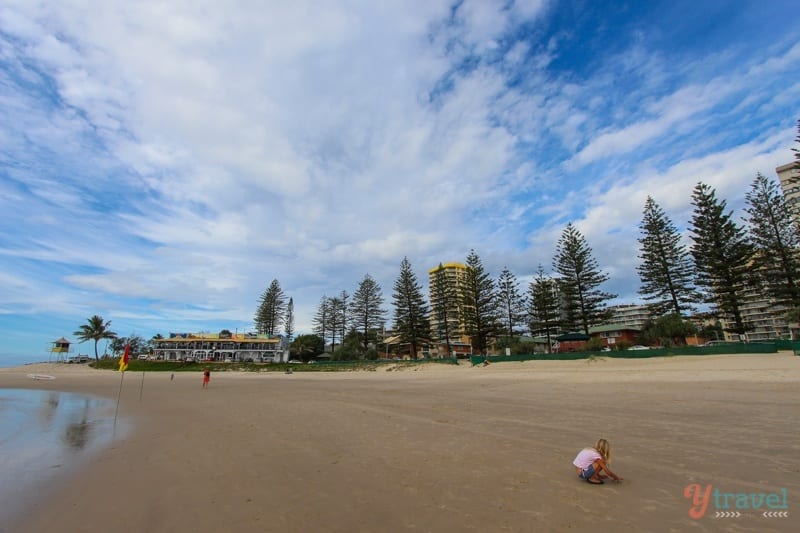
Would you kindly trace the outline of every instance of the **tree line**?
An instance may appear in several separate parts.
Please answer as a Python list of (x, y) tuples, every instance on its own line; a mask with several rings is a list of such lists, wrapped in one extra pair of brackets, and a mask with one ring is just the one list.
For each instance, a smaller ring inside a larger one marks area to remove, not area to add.
[[(797, 208), (787, 202), (777, 182), (758, 173), (745, 195), (744, 218), (739, 223), (711, 186), (699, 181), (691, 193), (692, 216), (686, 229), (691, 244), (687, 248), (677, 227), (652, 196), (646, 197), (640, 228), (637, 272), (640, 279), (638, 293), (646, 303), (653, 319), (680, 324), (703, 303), (711, 307), (709, 315), (726, 320), (730, 333), (745, 334), (749, 327), (744, 318), (744, 305), (756, 295), (770, 297), (773, 309), (782, 310), (785, 319), (796, 322), (800, 316), (800, 237)], [(414, 359), (422, 348), (435, 342), (444, 346), (448, 353), (461, 331), (470, 337), (474, 352), (485, 353), (492, 347), (509, 346), (525, 331), (546, 337), (548, 347), (557, 333), (579, 331), (588, 334), (590, 327), (604, 323), (610, 316), (608, 302), (618, 296), (601, 289), (610, 276), (601, 270), (583, 234), (570, 221), (557, 242), (551, 274), (540, 264), (524, 292), (514, 274), (505, 266), (496, 280), (487, 272), (474, 249), (466, 257), (463, 283), (458, 291), (447, 281), (441, 263), (430, 282), (430, 306), (407, 257), (401, 261), (399, 274), (393, 286), (393, 333), (400, 343), (407, 344)], [(384, 341), (387, 314), (380, 285), (367, 273), (352, 296), (344, 290), (332, 297), (322, 296), (313, 319), (313, 333), (294, 338), (292, 349), (306, 359), (323, 351), (326, 344), (341, 359), (376, 358), (379, 333)], [(253, 321), (259, 334), (294, 336), (294, 306), (275, 278), (260, 297)], [(110, 339), (116, 348), (129, 342), (145, 344), (139, 337), (119, 338), (97, 314), (75, 333), (81, 341), (95, 340), (95, 358), (99, 340)], [(800, 185), (800, 150), (793, 148), (795, 160), (792, 182)], [(800, 146), (800, 120), (797, 141)]]
[[(691, 245), (686, 247), (678, 228), (651, 195), (645, 200), (640, 228), (637, 272), (640, 279), (638, 293), (646, 303), (653, 318), (681, 322), (702, 304), (709, 305), (709, 316), (725, 320), (729, 333), (744, 334), (750, 329), (744, 319), (743, 306), (756, 295), (769, 295), (774, 309), (784, 311), (787, 319), (800, 314), (800, 237), (795, 206), (788, 204), (778, 183), (758, 173), (746, 194), (743, 220), (737, 221), (725, 202), (708, 183), (698, 182), (691, 194), (692, 216), (686, 228)], [(600, 268), (584, 235), (570, 221), (557, 242), (550, 274), (540, 264), (524, 292), (515, 276), (506, 266), (495, 281), (485, 269), (475, 249), (466, 257), (464, 281), (458, 292), (447, 282), (441, 263), (430, 282), (430, 305), (407, 257), (401, 261), (399, 274), (393, 286), (393, 331), (400, 343), (407, 344), (413, 358), (423, 346), (438, 342), (451, 354), (451, 343), (461, 330), (470, 337), (474, 352), (486, 353), (492, 344), (498, 347), (506, 346), (525, 331), (546, 337), (548, 347), (557, 333), (574, 331), (589, 334), (589, 329), (610, 319), (609, 302), (618, 296), (602, 289), (610, 276)], [(313, 320), (314, 334), (335, 351), (339, 345), (343, 357), (376, 356), (369, 348), (376, 345), (378, 332), (384, 328), (386, 315), (380, 286), (367, 274), (352, 297), (345, 290), (333, 297), (322, 296)], [(800, 151), (794, 148), (796, 170), (800, 170)], [(458, 309), (459, 322), (452, 321), (453, 309)], [(797, 140), (800, 144), (800, 120)], [(800, 171), (794, 179), (800, 183)]]

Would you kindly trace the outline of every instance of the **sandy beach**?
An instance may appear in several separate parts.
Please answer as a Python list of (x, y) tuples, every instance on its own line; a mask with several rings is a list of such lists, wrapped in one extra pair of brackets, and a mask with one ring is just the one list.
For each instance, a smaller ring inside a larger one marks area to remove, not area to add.
[[(141, 390), (142, 373), (125, 374), (119, 412), (133, 427), (76, 474), (34, 497), (23, 521), (7, 530), (18, 532), (147, 532), (558, 531), (794, 531), (800, 504), (800, 406), (800, 357), (784, 352), (770, 355), (742, 355), (497, 363), (484, 367), (431, 364), (402, 369), (390, 367), (373, 372), (307, 373), (268, 373), (214, 372), (208, 389), (201, 388), (201, 368), (195, 373), (147, 373)], [(0, 370), (0, 388), (22, 388), (82, 393), (117, 399), (121, 374), (78, 365), (44, 364)], [(601, 436), (612, 442), (612, 468), (626, 479), (597, 487), (578, 480), (571, 463), (577, 452)], [(694, 519), (688, 513), (695, 503), (683, 493), (693, 484), (708, 491), (704, 516)], [(32, 380), (31, 373), (51, 374), (55, 380)]]

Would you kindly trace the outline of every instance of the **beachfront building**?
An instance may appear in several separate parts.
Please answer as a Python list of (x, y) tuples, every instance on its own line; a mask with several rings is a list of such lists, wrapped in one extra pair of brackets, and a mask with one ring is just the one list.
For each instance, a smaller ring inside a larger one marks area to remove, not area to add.
[(556, 341), (555, 342), (556, 335), (554, 335), (549, 339), (545, 336), (537, 336), (529, 337), (523, 336), (519, 339), (532, 347), (532, 353), (548, 353), (557, 352)]
[(740, 310), (742, 318), (746, 328), (746, 333), (742, 339), (737, 334), (727, 332), (734, 327), (733, 321), (722, 317), (721, 321), (725, 332), (725, 340), (734, 341), (744, 340), (749, 341), (764, 341), (792, 337), (792, 331), (786, 317), (789, 310), (786, 306), (777, 304), (763, 289), (754, 287), (749, 289), (744, 293)]
[(608, 325), (595, 326), (589, 328), (589, 333), (591, 337), (600, 339), (604, 347), (613, 349), (619, 344), (633, 345), (638, 343), (638, 338), (641, 332), (640, 328), (634, 326), (614, 324), (606, 324)]
[(246, 362), (282, 362), (285, 358), (285, 343), (283, 337), (251, 333), (231, 333), (224, 330), (219, 333), (170, 333), (168, 338), (156, 339), (152, 341), (153, 349), (153, 355), (157, 360), (174, 361)]
[(789, 163), (777, 167), (776, 170), (784, 197), (788, 207), (792, 210), (796, 221), (800, 215), (800, 172), (795, 163)]
[[(741, 336), (727, 332), (734, 327), (733, 321), (723, 317), (721, 321), (725, 332), (726, 340), (733, 341), (743, 340), (750, 341), (763, 341), (781, 338), (792, 338), (797, 325), (788, 323), (787, 316), (789, 309), (784, 305), (779, 304), (761, 287), (752, 287), (745, 291), (742, 300), (741, 313), (746, 329), (745, 335)], [(776, 170), (787, 207), (791, 211), (796, 222), (800, 223), (798, 219), (800, 215), (800, 171), (794, 162), (778, 166)]]
[[(429, 270), (430, 320), (432, 337), (437, 343), (437, 348), (435, 356), (448, 356), (452, 355), (465, 357), (471, 354), (471, 339), (465, 333), (465, 326), (460, 305), (463, 297), (465, 279), (467, 272), (467, 266), (457, 262), (449, 262), (437, 266)], [(450, 302), (439, 302), (435, 288), (435, 282), (437, 277), (441, 272), (447, 289), (453, 297)], [(444, 318), (438, 316), (437, 310), (441, 304), (445, 306)], [(452, 354), (447, 354), (447, 343), (445, 337), (446, 330)]]
[(569, 332), (556, 337), (555, 352), (562, 353), (579, 352), (584, 351), (587, 343), (591, 337), (583, 333), (577, 332)]
[(648, 306), (635, 304), (625, 304), (608, 307), (612, 317), (603, 325), (616, 326), (626, 326), (641, 331), (644, 327), (647, 321), (652, 318)]

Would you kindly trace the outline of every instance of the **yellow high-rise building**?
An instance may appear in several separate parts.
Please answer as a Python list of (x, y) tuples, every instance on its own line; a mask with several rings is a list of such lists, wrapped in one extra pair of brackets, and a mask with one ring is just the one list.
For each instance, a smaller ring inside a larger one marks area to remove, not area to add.
[[(432, 335), (436, 341), (439, 355), (453, 355), (447, 353), (447, 341), (445, 337), (449, 337), (450, 349), (457, 355), (467, 355), (471, 353), (471, 345), (469, 337), (465, 335), (465, 329), (461, 309), (461, 304), (464, 287), (464, 282), (467, 272), (467, 266), (457, 262), (447, 262), (439, 265), (429, 270), (430, 319)], [(448, 290), (453, 297), (450, 302), (442, 303), (435, 287), (437, 276), (440, 272), (443, 273), (444, 282)], [(445, 306), (444, 316), (447, 324), (445, 329), (440, 306)]]

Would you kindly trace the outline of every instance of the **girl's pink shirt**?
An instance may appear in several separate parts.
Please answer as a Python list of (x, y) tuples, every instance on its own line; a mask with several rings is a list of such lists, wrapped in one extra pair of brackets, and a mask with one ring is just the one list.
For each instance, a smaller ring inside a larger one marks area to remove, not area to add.
[(597, 459), (602, 459), (602, 457), (595, 449), (591, 448), (586, 448), (581, 450), (573, 461), (573, 465), (583, 470), (584, 470), (594, 463)]

